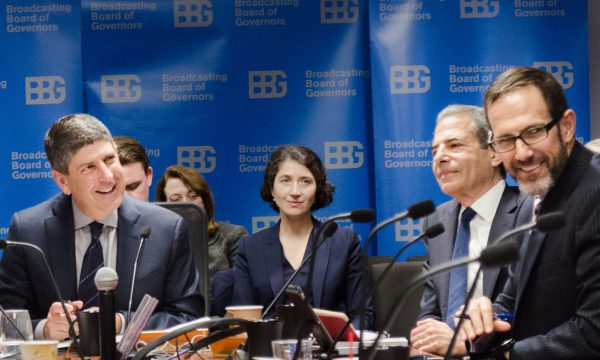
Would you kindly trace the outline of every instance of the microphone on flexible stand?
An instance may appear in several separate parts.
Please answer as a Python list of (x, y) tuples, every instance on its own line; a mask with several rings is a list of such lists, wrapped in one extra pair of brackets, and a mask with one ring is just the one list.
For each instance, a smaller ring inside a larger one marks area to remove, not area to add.
[[(353, 222), (362, 223), (371, 222), (374, 218), (374, 211), (371, 209), (358, 209), (348, 213), (344, 213), (333, 216), (326, 220), (318, 231), (315, 239), (319, 238), (321, 234), (329, 224), (342, 219), (349, 219)], [(316, 252), (317, 248), (315, 240), (313, 241), (311, 255), (312, 255), (310, 263), (308, 276), (305, 293), (306, 294), (305, 303), (308, 305), (312, 296), (312, 285), (316, 260)], [(297, 337), (297, 347), (293, 357), (293, 360), (297, 359), (300, 353), (303, 332), (305, 323), (304, 319), (301, 319), (298, 327), (299, 329)]]
[(372, 238), (378, 231), (387, 226), (408, 217), (416, 219), (429, 215), (435, 211), (435, 206), (432, 200), (428, 199), (412, 205), (405, 211), (383, 221), (375, 226), (370, 232), (363, 246), (362, 273), (363, 281), (361, 285), (361, 295), (358, 309), (360, 337), (359, 338), (359, 350), (362, 349), (363, 333), (365, 323), (364, 321), (367, 299), (367, 285), (366, 280), (368, 268), (368, 252), (369, 244)]
[(131, 286), (126, 320), (126, 325), (128, 325), (130, 321), (132, 302), (133, 295), (136, 277), (138, 262), (139, 257), (144, 243), (146, 239), (150, 236), (151, 232), (151, 228), (145, 225), (140, 232), (140, 241), (139, 245), (134, 262)]
[[(404, 251), (414, 244), (422, 240), (436, 237), (445, 231), (444, 226), (440, 223), (438, 223), (429, 227), (416, 238), (408, 242), (402, 247), (398, 251), (380, 275), (369, 291), (365, 298), (361, 298), (359, 303), (367, 302), (365, 300), (372, 296), (379, 287), (388, 274), (399, 257)], [(335, 338), (332, 346), (327, 356), (328, 359), (335, 348), (335, 346), (341, 339), (343, 335), (354, 319), (356, 315), (352, 313), (342, 329)]]
[(99, 293), (98, 298), (100, 318), (100, 351), (101, 359), (106, 360), (116, 360), (116, 344), (115, 315), (116, 311), (115, 306), (115, 292), (118, 282), (118, 275), (111, 267), (101, 267), (96, 273), (94, 280)]
[(519, 256), (519, 246), (515, 243), (511, 241), (501, 241), (503, 242), (493, 244), (485, 248), (478, 257), (465, 257), (455, 260), (443, 263), (430, 269), (419, 276), (415, 277), (405, 288), (402, 296), (392, 311), (388, 316), (387, 320), (382, 330), (378, 335), (371, 346), (363, 352), (359, 348), (359, 358), (367, 360), (373, 360), (376, 352), (375, 349), (384, 330), (387, 330), (396, 319), (406, 300), (409, 293), (418, 285), (430, 277), (441, 272), (447, 271), (453, 268), (466, 265), (472, 262), (479, 262), (482, 267), (495, 267), (507, 265), (516, 261)]
[(71, 318), (68, 310), (58, 287), (55, 279), (46, 257), (42, 249), (35, 245), (30, 243), (7, 240), (8, 239), (0, 239), (0, 249), (4, 249), (10, 247), (16, 246), (17, 247), (24, 247), (33, 249), (40, 254), (42, 258), (47, 271), (49, 276), (56, 295), (60, 303), (66, 318), (68, 325), (69, 329), (68, 331), (70, 339), (75, 345), (78, 351), (79, 349), (79, 343), (76, 337), (75, 332), (74, 324)]
[[(284, 284), (271, 302), (266, 308), (262, 314), (261, 319), (264, 319), (269, 312), (281, 297), (287, 288), (290, 284), (300, 272), (303, 267), (313, 256), (313, 252), (309, 253), (298, 268), (294, 271), (290, 277)], [(318, 242), (317, 249), (323, 244), (325, 240), (329, 238), (336, 232), (338, 228), (338, 223), (332, 222), (325, 225), (323, 225), (324, 230), (322, 231), (323, 237), (319, 242), (317, 237), (314, 242)]]
[[(562, 227), (567, 223), (563, 212), (558, 211), (538, 216), (535, 221), (522, 225), (504, 234), (497, 240), (493, 244), (504, 242), (516, 235), (526, 232), (535, 228), (542, 232), (548, 232)], [(464, 320), (464, 314), (465, 314), (476, 287), (477, 281), (481, 272), (481, 266), (477, 272), (474, 280), (467, 294), (466, 301), (459, 317), (458, 323), (456, 324), (454, 333), (449, 344), (448, 348), (444, 357), (445, 360), (451, 359), (452, 355), (452, 351), (456, 342), (460, 327), (461, 327)], [(446, 316), (452, 316), (450, 313)]]

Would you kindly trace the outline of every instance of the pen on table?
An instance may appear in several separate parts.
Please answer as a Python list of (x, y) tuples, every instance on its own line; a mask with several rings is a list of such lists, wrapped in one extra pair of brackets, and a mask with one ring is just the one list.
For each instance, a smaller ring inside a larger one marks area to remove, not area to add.
[[(495, 313), (493, 316), (493, 320), (509, 321), (514, 318), (514, 314), (510, 313)], [(470, 316), (467, 314), (457, 314), (453, 317), (457, 318), (461, 318), (466, 320), (470, 320)]]

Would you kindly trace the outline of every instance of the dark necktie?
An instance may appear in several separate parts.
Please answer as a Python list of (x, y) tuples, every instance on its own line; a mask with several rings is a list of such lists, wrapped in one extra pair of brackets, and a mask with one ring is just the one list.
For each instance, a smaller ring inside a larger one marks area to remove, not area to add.
[[(467, 291), (467, 266), (462, 266), (457, 268), (452, 269), (450, 275), (448, 303), (446, 318), (446, 323), (454, 330), (454, 324), (453, 317), (456, 311), (465, 303)], [(466, 208), (462, 214), (457, 233), (452, 256), (453, 260), (468, 256), (469, 250), (470, 228), (470, 222), (477, 213), (471, 208)]]
[(95, 285), (94, 278), (98, 269), (104, 266), (104, 262), (102, 248), (100, 241), (100, 236), (102, 232), (103, 224), (97, 222), (93, 222), (89, 224), (92, 240), (84, 255), (84, 258), (82, 264), (78, 289), (78, 299), (84, 302), (83, 309), (98, 305), (97, 297), (98, 295), (98, 291)]

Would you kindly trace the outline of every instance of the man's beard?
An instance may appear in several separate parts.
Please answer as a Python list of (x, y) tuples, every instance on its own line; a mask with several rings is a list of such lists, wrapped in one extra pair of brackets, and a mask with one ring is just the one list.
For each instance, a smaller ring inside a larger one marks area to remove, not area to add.
[[(521, 181), (517, 178), (518, 185), (521, 192), (527, 195), (545, 197), (552, 187), (553, 187), (563, 171), (568, 159), (567, 147), (564, 142), (561, 135), (559, 135), (560, 148), (556, 158), (551, 159), (546, 155), (542, 156), (543, 163), (547, 164), (549, 169), (548, 174), (534, 181)], [(530, 159), (535, 161), (535, 158)]]

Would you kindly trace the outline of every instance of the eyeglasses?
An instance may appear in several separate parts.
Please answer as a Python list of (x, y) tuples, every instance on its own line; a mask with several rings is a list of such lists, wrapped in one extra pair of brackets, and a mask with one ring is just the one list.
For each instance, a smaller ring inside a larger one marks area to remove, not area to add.
[(548, 137), (548, 133), (552, 128), (562, 117), (552, 120), (544, 125), (527, 129), (517, 136), (512, 136), (504, 137), (493, 140), (491, 140), (492, 135), (490, 132), (490, 139), (488, 143), (496, 153), (501, 153), (510, 152), (516, 148), (516, 140), (521, 139), (526, 145), (532, 145), (540, 142), (544, 140)]

